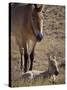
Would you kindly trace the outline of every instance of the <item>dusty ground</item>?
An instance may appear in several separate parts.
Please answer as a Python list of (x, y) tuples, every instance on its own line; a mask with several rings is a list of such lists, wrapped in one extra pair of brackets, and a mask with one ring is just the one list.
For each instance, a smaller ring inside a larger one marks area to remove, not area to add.
[[(65, 53), (64, 49), (65, 45), (64, 46), (65, 40), (65, 7), (63, 6), (52, 6), (46, 5), (44, 11), (45, 11), (44, 16), (44, 36), (43, 40), (39, 43), (37, 43), (35, 50), (35, 55), (33, 67), (33, 70), (42, 70), (46, 71), (48, 67), (48, 62), (47, 53), (53, 53), (57, 56), (57, 60), (59, 63), (63, 61), (65, 58), (64, 53)], [(12, 32), (11, 41), (11, 74), (12, 86), (16, 87), (17, 86), (25, 86), (40, 85), (50, 85), (54, 83), (50, 82), (48, 78), (44, 79), (40, 78), (41, 79), (37, 79), (32, 81), (33, 80), (28, 80), (26, 81), (22, 80), (22, 77), (20, 67), (20, 56), (19, 52), (18, 47), (16, 44), (15, 37), (14, 38), (13, 34)], [(65, 82), (65, 69), (66, 68), (62, 67), (60, 68), (60, 72), (56, 80), (56, 84), (64, 84)]]

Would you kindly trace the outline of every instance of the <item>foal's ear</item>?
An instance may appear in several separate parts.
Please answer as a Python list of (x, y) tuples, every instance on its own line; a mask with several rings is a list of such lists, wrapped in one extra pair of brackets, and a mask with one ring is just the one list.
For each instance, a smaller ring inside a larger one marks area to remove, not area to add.
[(56, 57), (54, 57), (51, 55), (50, 54), (49, 61), (49, 62), (53, 62), (56, 61)]
[(53, 60), (52, 56), (50, 54), (50, 60)]
[(49, 62), (53, 60), (52, 56), (50, 55), (48, 59), (49, 61)]
[(56, 60), (56, 56), (52, 57), (55, 59), (53, 60)]
[(43, 6), (42, 4), (34, 4), (35, 8), (37, 11), (38, 12), (40, 12), (42, 10)]

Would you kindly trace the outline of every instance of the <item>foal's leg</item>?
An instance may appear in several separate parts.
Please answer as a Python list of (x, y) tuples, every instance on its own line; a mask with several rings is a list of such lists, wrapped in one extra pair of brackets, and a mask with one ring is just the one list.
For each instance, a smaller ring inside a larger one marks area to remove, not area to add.
[(34, 49), (33, 49), (31, 54), (30, 57), (31, 62), (29, 70), (32, 70), (33, 63), (34, 55)]

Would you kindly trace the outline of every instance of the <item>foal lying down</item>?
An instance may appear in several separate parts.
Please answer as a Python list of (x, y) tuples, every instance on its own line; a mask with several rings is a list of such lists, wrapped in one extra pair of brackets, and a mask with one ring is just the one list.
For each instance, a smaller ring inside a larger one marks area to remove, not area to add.
[(48, 62), (49, 66), (48, 64), (48, 70), (44, 71), (36, 71), (36, 70), (25, 72), (27, 73), (22, 74), (22, 78), (25, 79), (36, 79), (40, 77), (44, 78), (48, 78), (52, 80), (52, 82), (55, 82), (57, 74), (58, 75), (59, 74), (58, 63), (56, 60), (56, 57), (54, 56), (49, 56)]

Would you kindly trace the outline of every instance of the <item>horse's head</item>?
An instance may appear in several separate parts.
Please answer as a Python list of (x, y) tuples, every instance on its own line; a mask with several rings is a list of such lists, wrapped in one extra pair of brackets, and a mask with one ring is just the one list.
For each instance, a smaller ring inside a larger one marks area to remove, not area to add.
[[(42, 14), (43, 9), (43, 5), (39, 5), (35, 4), (34, 5), (32, 12), (32, 24), (33, 32), (36, 37), (37, 41), (41, 41), (43, 37), (43, 12)], [(39, 6), (39, 7), (38, 8), (38, 6)]]
[(59, 73), (58, 62), (56, 61), (56, 57), (54, 56), (55, 57), (50, 56), (49, 61), (49, 73), (56, 75), (60, 74)]

